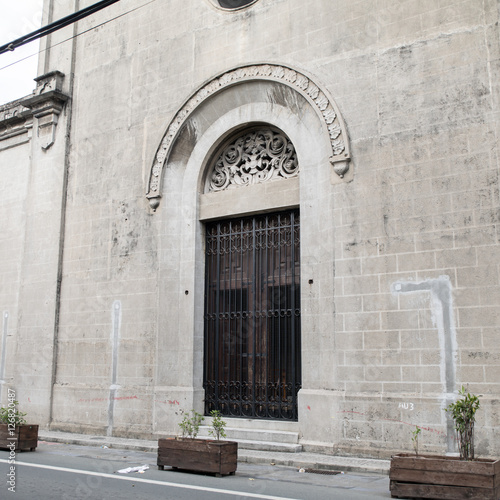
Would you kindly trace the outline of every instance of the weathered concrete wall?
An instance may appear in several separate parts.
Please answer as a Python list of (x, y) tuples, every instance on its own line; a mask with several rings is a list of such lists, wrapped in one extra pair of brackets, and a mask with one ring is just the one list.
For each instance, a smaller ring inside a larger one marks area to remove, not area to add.
[[(409, 442), (411, 425), (424, 425), (423, 441), (431, 450), (452, 450), (452, 436), (442, 408), (449, 400), (452, 389), (467, 383), (471, 391), (483, 395), (483, 409), (480, 414), (477, 445), (480, 454), (496, 454), (498, 393), (498, 251), (498, 35), (496, 31), (497, 5), (471, 3), (447, 2), (447, 9), (410, 12), (418, 3), (407, 2), (391, 9), (391, 25), (381, 18), (377, 49), (345, 62), (339, 68), (364, 68), (356, 80), (334, 94), (346, 115), (355, 159), (355, 182), (337, 187), (335, 216), (337, 229), (336, 260), (337, 297), (336, 336), (340, 349), (336, 358), (347, 397), (341, 413), (343, 445), (357, 449), (362, 440), (368, 454)], [(335, 86), (347, 83), (338, 72), (339, 66), (333, 61), (327, 67), (340, 76)], [(364, 86), (366, 92), (362, 113), (350, 112), (359, 108), (359, 98)]]
[(0, 107), (0, 163), (2, 174), (2, 185), (0, 201), (0, 213), (2, 214), (0, 246), (0, 299), (2, 318), (2, 324), (0, 348), (0, 397), (6, 397), (6, 385), (15, 390), (17, 384), (12, 375), (12, 361), (15, 357), (16, 346), (14, 334), (17, 329), (18, 321), (19, 292), (24, 249), (24, 242), (26, 227), (24, 208), (28, 189), (30, 170), (30, 143), (32, 127), (32, 120), (19, 116), (24, 108), (17, 101), (12, 104)]
[[(435, 452), (453, 449), (452, 431), (443, 409), (461, 383), (483, 396), (477, 431), (478, 454), (499, 454), (497, 429), (500, 386), (498, 229), (499, 17), (497, 1), (378, 2), (262, 0), (238, 12), (221, 11), (207, 0), (142, 5), (137, 0), (124, 1), (52, 36), (47, 45), (126, 12), (131, 12), (47, 52), (40, 62), (40, 73), (58, 70), (66, 74), (63, 91), (71, 95), (68, 140), (59, 136), (51, 151), (55, 180), (48, 175), (43, 181), (54, 186), (44, 220), (50, 219), (54, 234), (39, 221), (34, 225), (52, 238), (43, 244), (39, 230), (31, 229), (46, 198), (40, 181), (30, 183), (23, 146), (0, 153), (1, 165), (10, 163), (10, 154), (24, 167), (21, 177), (14, 177), (19, 189), (32, 190), (25, 207), (17, 196), (8, 209), (19, 210), (8, 226), (14, 242), (29, 258), (34, 247), (50, 248), (51, 258), (34, 257), (32, 265), (17, 257), (18, 277), (4, 270), (1, 310), (9, 312), (7, 355), (39, 336), (40, 325), (26, 315), (27, 307), (37, 322), (46, 309), (39, 289), (20, 285), (37, 282), (35, 265), (51, 262), (50, 295), (52, 318), (43, 323), (45, 345), (56, 336), (57, 364), (51, 358), (44, 371), (49, 392), (39, 399), (35, 415), (56, 429), (140, 436), (176, 431), (177, 409), (201, 406), (203, 240), (201, 220), (275, 206), (299, 206), (303, 217), (302, 273), (304, 373), (297, 430), (307, 448), (380, 456), (409, 447), (413, 425), (424, 426), (421, 447)], [(202, 195), (203, 172), (213, 147), (229, 129), (260, 118), (289, 134), (306, 166), (297, 186), (275, 190), (272, 200), (258, 189), (248, 195), (254, 205), (243, 209), (232, 200)], [(171, 120), (198, 88), (236, 67), (265, 62), (296, 69), (332, 96), (349, 131), (352, 162), (348, 174), (340, 180), (328, 162), (328, 143), (312, 102), (301, 96), (279, 100), (267, 85), (243, 82), (198, 103), (186, 128), (182, 130), (163, 171), (163, 190), (158, 210), (152, 212), (145, 194), (155, 156)], [(33, 400), (35, 387), (21, 366), (6, 362), (6, 380), (16, 380), (23, 401)], [(52, 20), (71, 12), (74, 6), (47, 0)], [(32, 171), (49, 172), (43, 150), (32, 152)], [(17, 295), (24, 313), (16, 312)], [(28, 291), (39, 299), (29, 303)], [(26, 237), (14, 228), (26, 227)]]
[[(16, 392), (16, 399), (29, 404), (29, 418), (36, 422), (50, 422), (51, 401), (57, 332), (61, 254), (63, 243), (62, 229), (65, 211), (66, 170), (64, 161), (66, 146), (65, 136), (67, 116), (62, 113), (67, 97), (62, 91), (63, 74), (53, 73), (39, 78), (34, 94), (0, 108), (0, 147), (2, 171), (4, 178), (2, 197), (3, 212), (2, 267), (2, 300), (3, 308), (2, 355), (0, 364), (2, 383)], [(2, 391), (4, 399), (8, 391)]]

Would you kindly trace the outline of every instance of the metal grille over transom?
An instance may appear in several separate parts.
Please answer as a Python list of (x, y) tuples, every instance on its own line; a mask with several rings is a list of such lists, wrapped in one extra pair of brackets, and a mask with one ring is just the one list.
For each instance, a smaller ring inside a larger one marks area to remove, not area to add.
[(217, 409), (224, 415), (234, 417), (297, 420), (297, 395), (301, 385), (300, 296), (300, 224), (298, 211), (294, 211), (209, 223), (206, 228), (206, 265), (204, 370), (205, 412)]
[(269, 127), (247, 131), (228, 144), (220, 153), (209, 176), (208, 192), (210, 192), (263, 183), (269, 181), (286, 179), (298, 176), (299, 172), (299, 166), (295, 149), (288, 137), (280, 130)]

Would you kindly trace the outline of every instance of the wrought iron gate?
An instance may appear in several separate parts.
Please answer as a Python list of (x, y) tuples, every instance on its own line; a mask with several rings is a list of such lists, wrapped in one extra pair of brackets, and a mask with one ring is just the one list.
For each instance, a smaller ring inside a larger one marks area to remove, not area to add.
[(205, 413), (217, 408), (223, 415), (235, 417), (297, 420), (297, 394), (301, 385), (300, 296), (300, 224), (298, 211), (285, 212), (209, 223), (206, 228), (206, 265), (204, 366)]

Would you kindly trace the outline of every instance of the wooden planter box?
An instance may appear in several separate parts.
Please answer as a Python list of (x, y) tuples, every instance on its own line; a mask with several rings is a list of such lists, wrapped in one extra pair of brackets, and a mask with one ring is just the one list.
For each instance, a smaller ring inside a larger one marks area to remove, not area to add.
[(425, 455), (402, 454), (391, 457), (390, 476), (390, 482), (391, 498), (418, 498), (450, 500), (459, 500), (463, 499), (474, 500), (500, 500), (500, 460), (478, 459), (471, 461), (464, 461), (456, 457)]
[(200, 439), (176, 438), (158, 439), (158, 457), (157, 464), (159, 469), (163, 470), (165, 466), (170, 466), (176, 469), (183, 469), (200, 472), (216, 474), (218, 476), (226, 475), (235, 473), (237, 466), (237, 455), (238, 443), (229, 441), (219, 441)]
[(33, 451), (36, 449), (38, 441), (38, 425), (30, 425), (26, 424), (14, 427), (13, 436), (8, 428), (8, 424), (0, 424), (0, 449), (14, 450), (13, 443), (15, 443), (15, 451), (19, 451), (28, 450)]

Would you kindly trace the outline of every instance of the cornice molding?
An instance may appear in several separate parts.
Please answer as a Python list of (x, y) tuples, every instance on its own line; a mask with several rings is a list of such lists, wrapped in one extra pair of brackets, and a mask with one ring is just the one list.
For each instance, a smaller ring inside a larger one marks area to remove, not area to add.
[(47, 150), (54, 144), (58, 118), (63, 109), (65, 104), (69, 97), (61, 91), (64, 76), (61, 72), (55, 71), (36, 78), (37, 86), (36, 90), (30, 95), (18, 100), (0, 107), (0, 141), (24, 133), (34, 125), (33, 119), (36, 119), (36, 126), (37, 136), (40, 140), (40, 144), (43, 150)]
[(47, 150), (54, 144), (58, 118), (63, 109), (65, 104), (69, 97), (62, 92), (62, 86), (65, 75), (58, 71), (54, 71), (36, 78), (37, 87), (32, 96), (30, 96), (22, 101), (22, 104), (32, 112), (38, 123), (38, 135), (41, 140), (41, 146), (43, 150)]

